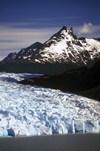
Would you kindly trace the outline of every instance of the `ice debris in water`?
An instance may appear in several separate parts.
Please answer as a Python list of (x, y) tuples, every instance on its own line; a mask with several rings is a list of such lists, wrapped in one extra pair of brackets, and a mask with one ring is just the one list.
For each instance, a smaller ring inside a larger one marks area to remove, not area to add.
[(38, 75), (26, 74), (4, 73), (0, 73), (0, 135), (1, 137), (16, 136), (23, 136), (44, 135), (60, 134), (75, 133), (100, 133), (100, 102), (70, 93), (65, 93), (59, 90), (57, 90), (46, 88), (27, 85), (21, 85), (17, 84), (17, 80), (20, 80), (34, 76), (40, 76)]

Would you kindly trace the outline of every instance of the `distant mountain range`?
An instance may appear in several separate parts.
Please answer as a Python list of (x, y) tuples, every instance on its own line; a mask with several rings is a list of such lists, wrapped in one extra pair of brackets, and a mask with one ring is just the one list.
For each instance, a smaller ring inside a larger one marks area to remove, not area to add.
[(67, 27), (63, 26), (62, 29), (55, 34), (48, 40), (43, 44), (39, 42), (37, 42), (26, 48), (22, 49), (17, 53), (11, 53), (5, 58), (0, 62), (0, 72), (4, 72), (2, 71), (9, 72), (22, 72), (48, 74), (52, 75), (55, 74), (59, 74), (71, 69), (76, 69), (84, 66), (88, 67), (92, 67), (94, 63), (100, 59), (100, 45), (99, 38), (97, 39), (89, 39), (82, 37), (78, 39), (74, 33), (73, 34), (73, 30), (72, 26), (68, 31)]

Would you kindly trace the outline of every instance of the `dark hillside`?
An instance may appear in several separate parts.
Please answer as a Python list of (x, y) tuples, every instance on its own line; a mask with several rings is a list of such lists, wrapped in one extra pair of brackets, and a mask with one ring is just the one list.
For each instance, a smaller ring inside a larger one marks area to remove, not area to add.
[[(89, 69), (85, 67), (78, 69), (68, 70), (70, 71), (65, 72), (62, 74), (50, 76), (41, 76), (36, 78), (32, 78), (27, 80), (24, 80), (17, 83), (23, 84), (27, 84), (41, 86), (49, 88), (59, 89), (63, 91), (69, 91), (69, 92), (81, 94), (88, 97), (99, 100), (100, 101), (99, 91), (100, 85), (100, 61), (98, 61), (93, 67)], [(95, 93), (96, 91), (96, 95)]]

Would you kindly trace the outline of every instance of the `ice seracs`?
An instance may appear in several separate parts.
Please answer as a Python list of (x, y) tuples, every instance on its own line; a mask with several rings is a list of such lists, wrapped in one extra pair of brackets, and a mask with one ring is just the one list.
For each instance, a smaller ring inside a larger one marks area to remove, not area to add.
[(100, 102), (70, 93), (65, 93), (59, 90), (49, 89), (46, 88), (27, 85), (21, 85), (17, 84), (16, 80), (20, 80), (34, 76), (40, 76), (38, 75), (34, 75), (25, 73), (23, 74), (7, 73), (3, 72), (5, 73), (0, 73), (0, 137), (5, 137), (12, 136), (10, 137), (23, 136), (45, 135), (61, 134), (76, 133), (100, 133)]

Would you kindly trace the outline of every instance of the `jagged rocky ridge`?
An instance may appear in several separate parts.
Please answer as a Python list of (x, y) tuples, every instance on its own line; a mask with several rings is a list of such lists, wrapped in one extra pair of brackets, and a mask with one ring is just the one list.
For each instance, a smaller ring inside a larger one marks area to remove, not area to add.
[(20, 84), (27, 84), (41, 86), (49, 88), (59, 89), (63, 91), (66, 91), (75, 93), (80, 94), (87, 97), (100, 101), (100, 61), (97, 61), (92, 68), (88, 69), (87, 67), (83, 67), (79, 69), (70, 70), (65, 72), (62, 74), (50, 76), (42, 76), (35, 78), (33, 78), (17, 82)]
[(26, 48), (22, 49), (17, 53), (13, 53), (9, 54), (5, 59), (4, 58), (0, 64), (0, 71), (13, 72), (28, 72), (33, 73), (52, 74), (58, 74), (70, 69), (73, 69), (78, 68), (84, 66), (91, 67), (100, 57), (100, 42), (94, 39), (80, 38), (79, 39), (74, 35), (72, 26), (68, 31), (67, 27), (64, 26), (60, 31), (55, 34), (48, 40), (43, 44), (37, 42), (30, 46)]

